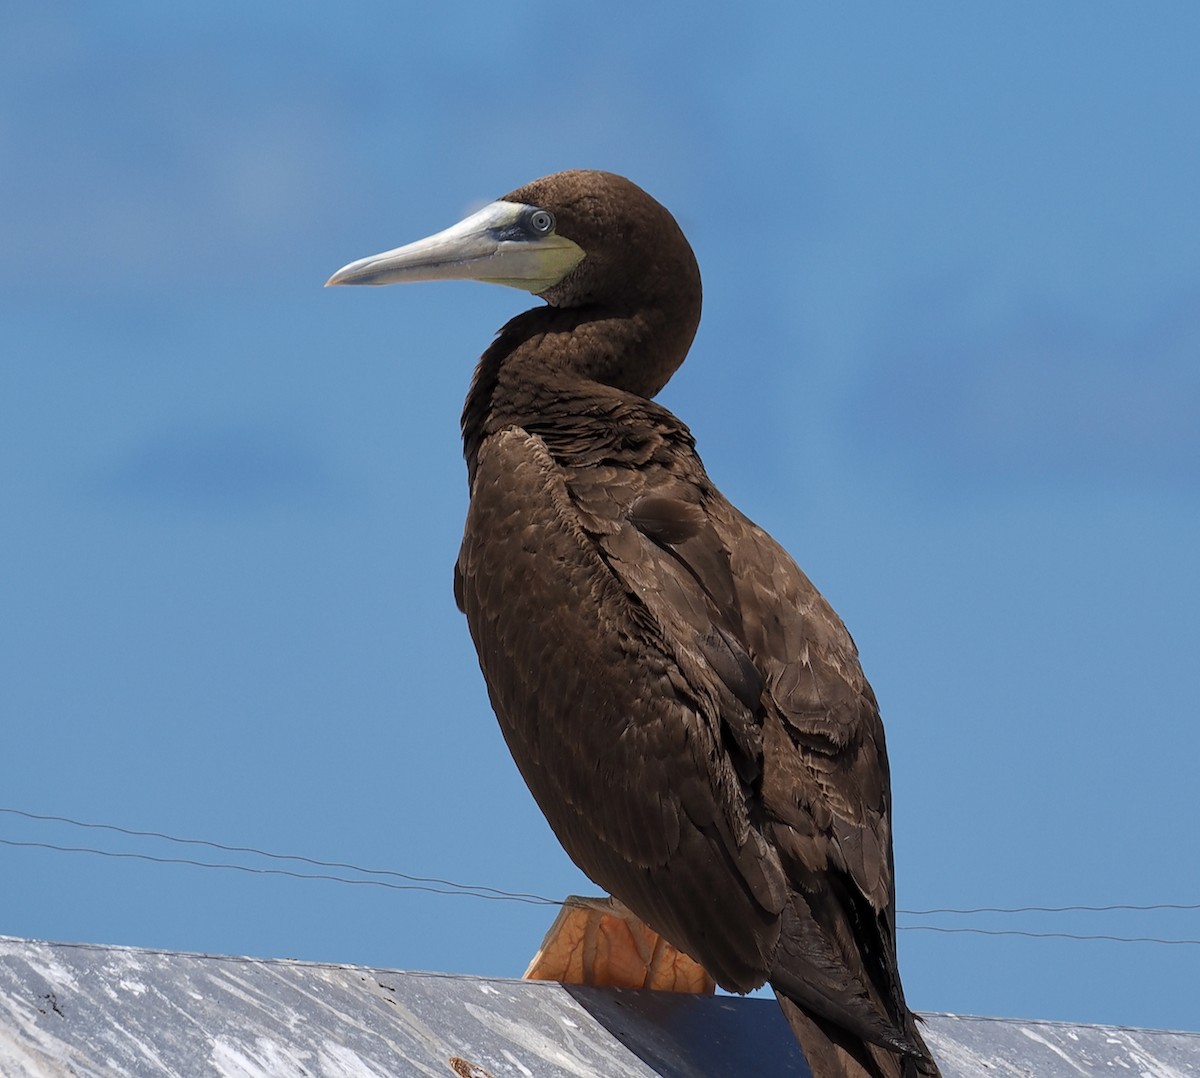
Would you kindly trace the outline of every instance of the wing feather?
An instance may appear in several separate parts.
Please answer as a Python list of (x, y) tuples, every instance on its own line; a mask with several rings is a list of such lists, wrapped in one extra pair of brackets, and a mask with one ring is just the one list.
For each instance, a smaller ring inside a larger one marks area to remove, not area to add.
[(514, 427), (488, 437), (480, 451), (456, 582), (500, 723), (519, 768), (563, 845), (576, 863), (681, 949), (702, 959), (721, 985), (742, 991), (770, 981), (817, 1013), (884, 1045), (907, 1043), (894, 956), (889, 787), (882, 724), (850, 635), (818, 591), (778, 544), (730, 505), (710, 484), (694, 453), (645, 453), (635, 467), (590, 457), (572, 469), (535, 434)]

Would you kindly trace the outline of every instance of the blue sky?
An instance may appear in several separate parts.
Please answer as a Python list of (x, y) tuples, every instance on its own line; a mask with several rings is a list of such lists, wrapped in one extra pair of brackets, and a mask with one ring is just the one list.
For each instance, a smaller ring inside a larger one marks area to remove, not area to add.
[[(695, 246), (705, 279), (706, 313), (689, 361), (660, 398), (692, 426), (711, 474), (728, 496), (789, 548), (849, 623), (884, 710), (893, 765), (900, 908), (1197, 903), (1195, 682), (1200, 641), (1200, 185), (1198, 8), (1190, 3), (758, 5), (738, 13), (683, 4), (347, 5), (110, 5), (28, 3), (7, 6), (0, 43), (0, 542), (2, 806), (552, 896), (590, 891), (542, 822), (501, 743), (450, 584), (467, 496), (456, 421), (474, 361), (501, 323), (530, 304), (519, 292), (464, 283), (324, 292), (320, 284), (344, 262), (428, 234), (531, 178), (565, 167), (601, 167), (629, 175), (672, 209)], [(0, 845), (0, 933), (502, 975), (519, 975), (551, 917), (545, 908)], [(911, 1003), (921, 1009), (1194, 1028), (1197, 947), (903, 931), (902, 966)], [(1200, 912), (901, 918), (901, 924), (1200, 939)], [(236, 858), (0, 813), (0, 839), (171, 857)]]

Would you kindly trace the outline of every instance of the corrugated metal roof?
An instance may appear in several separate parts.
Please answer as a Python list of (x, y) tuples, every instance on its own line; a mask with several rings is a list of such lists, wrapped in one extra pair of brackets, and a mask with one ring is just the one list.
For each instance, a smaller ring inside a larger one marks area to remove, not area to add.
[[(408, 1075), (520, 1078), (730, 1078), (809, 1074), (774, 1001), (569, 987), (555, 984), (35, 941), (0, 937), (0, 1075), (11, 1078), (219, 1075), (243, 1078), (379, 1078)], [(1200, 1075), (1200, 1034), (930, 1014), (926, 1035), (948, 1078), (1107, 1075), (1171, 1078)]]

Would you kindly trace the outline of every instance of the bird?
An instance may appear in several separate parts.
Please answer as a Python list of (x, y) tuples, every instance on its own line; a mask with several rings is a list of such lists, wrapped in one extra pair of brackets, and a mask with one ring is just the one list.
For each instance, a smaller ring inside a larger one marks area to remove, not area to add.
[(633, 182), (611, 172), (571, 169), (530, 182), (426, 239), (352, 262), (329, 278), (328, 286), (466, 279), (520, 288), (544, 302), (506, 322), (477, 363), (460, 419), (470, 497), (453, 583), (503, 736), (528, 788), (566, 852), (586, 875), (733, 993), (770, 985), (816, 1078), (928, 1078), (940, 1073), (905, 1000), (897, 964), (890, 775), (880, 711), (846, 626), (781, 545), (734, 507), (708, 478), (688, 426), (654, 399), (686, 358), (701, 319), (702, 284), (695, 254), (671, 212)]

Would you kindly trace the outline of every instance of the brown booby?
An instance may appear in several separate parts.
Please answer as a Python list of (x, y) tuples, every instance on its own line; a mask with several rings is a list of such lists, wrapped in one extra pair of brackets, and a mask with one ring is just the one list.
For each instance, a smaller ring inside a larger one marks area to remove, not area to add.
[(816, 1077), (938, 1075), (902, 991), (897, 965), (889, 770), (878, 706), (843, 622), (782, 547), (729, 503), (708, 479), (687, 426), (652, 399), (684, 360), (700, 321), (702, 284), (693, 251), (670, 213), (630, 180), (599, 171), (567, 171), (533, 181), (430, 238), (351, 263), (332, 276), (329, 285), (468, 279), (514, 286), (546, 301), (506, 323), (478, 363), (461, 418), (471, 498), (454, 581), (500, 726), (521, 774), (567, 853), (589, 877), (733, 992), (771, 984)]

